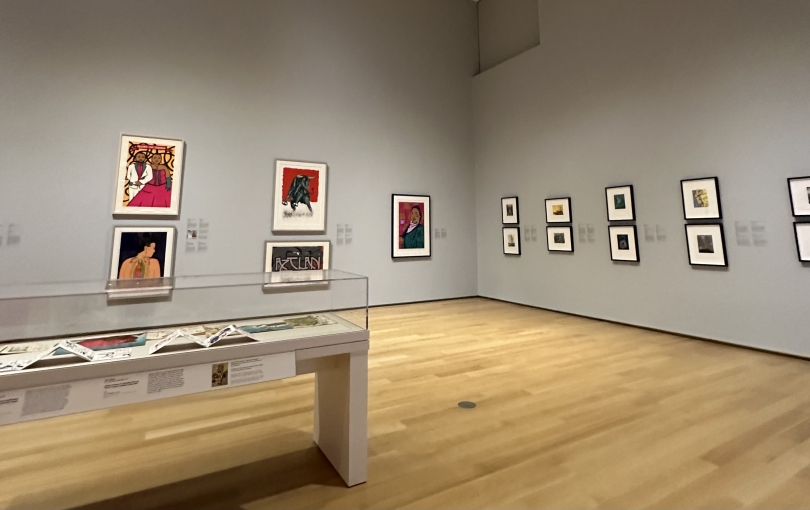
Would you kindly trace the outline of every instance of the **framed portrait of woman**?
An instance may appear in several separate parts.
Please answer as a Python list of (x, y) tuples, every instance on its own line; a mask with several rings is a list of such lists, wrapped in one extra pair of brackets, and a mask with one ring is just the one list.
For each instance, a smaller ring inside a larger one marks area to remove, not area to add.
[(424, 195), (415, 195), (393, 194), (392, 199), (392, 258), (404, 258), (431, 257), (431, 245), (430, 196)]
[(167, 278), (172, 276), (173, 258), (175, 231), (173, 227), (164, 228), (160, 227), (116, 227), (114, 231), (113, 248), (109, 280), (129, 280)]
[(184, 141), (177, 139), (158, 138), (130, 135), (122, 135), (119, 150), (115, 202), (113, 214), (117, 216), (177, 216), (179, 212), (184, 154)]

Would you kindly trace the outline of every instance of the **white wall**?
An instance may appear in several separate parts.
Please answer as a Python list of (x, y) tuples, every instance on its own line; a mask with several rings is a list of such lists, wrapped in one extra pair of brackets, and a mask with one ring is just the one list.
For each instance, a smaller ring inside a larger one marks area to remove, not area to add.
[[(474, 78), (474, 91), (479, 293), (486, 296), (801, 355), (810, 356), (809, 269), (798, 263), (785, 178), (810, 174), (810, 2), (790, 0), (556, 0), (539, 2), (541, 45)], [(730, 267), (726, 270), (693, 268), (687, 263), (679, 180), (705, 176), (719, 176)], [(638, 266), (610, 262), (603, 188), (622, 184), (634, 184), (642, 260)], [(595, 243), (576, 243), (574, 255), (549, 254), (545, 248), (543, 198), (572, 196), (574, 224), (592, 224), (596, 229)], [(519, 194), (522, 225), (536, 225), (540, 240), (524, 244), (521, 258), (502, 256), (499, 198)], [(759, 221), (765, 226), (766, 245), (736, 243), (735, 222)], [(666, 230), (666, 240), (645, 242), (643, 225), (659, 225)]]
[[(272, 178), (275, 158), (327, 162), (330, 170), (327, 237), (336, 242), (336, 223), (353, 225), (353, 244), (333, 246), (333, 267), (370, 276), (373, 304), (476, 295), (475, 227), (470, 77), (477, 71), (476, 8), (469, 0), (341, 1), (295, 0), (184, 0), (128, 2), (101, 0), (0, 0), (0, 224), (16, 223), (22, 236), (19, 245), (0, 244), (0, 283), (102, 279), (108, 275), (113, 226), (146, 224), (175, 225), (183, 234), (187, 218), (204, 218), (212, 225), (207, 253), (186, 253), (180, 242), (174, 272), (179, 275), (263, 271), (264, 242), (270, 239)], [(111, 213), (120, 133), (183, 138), (187, 144), (180, 219), (175, 221), (114, 221)], [(434, 226), (446, 228), (447, 238), (434, 240), (432, 260), (396, 262), (390, 258), (391, 193), (432, 193)]]

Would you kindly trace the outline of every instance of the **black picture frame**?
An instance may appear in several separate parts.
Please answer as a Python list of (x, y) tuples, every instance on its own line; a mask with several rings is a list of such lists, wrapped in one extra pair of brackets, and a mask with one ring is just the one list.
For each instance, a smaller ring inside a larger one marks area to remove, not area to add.
[[(427, 259), (432, 257), (432, 208), (430, 195), (425, 195), (394, 193), (391, 199), (391, 224), (392, 228), (391, 235), (391, 259)], [(397, 197), (413, 198), (424, 199), (424, 202), (428, 204), (429, 213), (426, 215), (427, 219), (424, 226), (425, 234), (426, 238), (429, 239), (427, 254), (415, 255), (397, 255), (396, 251), (398, 248), (398, 230), (393, 230), (395, 222), (397, 218), (397, 213), (395, 206)], [(393, 236), (396, 231), (397, 235)]]
[[(517, 196), (512, 196), (508, 197), (501, 197), (501, 207), (502, 225), (517, 225), (520, 223), (519, 218), (519, 201)], [(513, 198), (514, 202), (515, 212), (514, 217), (514, 221), (504, 221), (507, 219), (504, 215), (504, 206), (507, 204), (503, 203), (507, 200), (512, 200)]]
[[(574, 253), (574, 246), (573, 227), (569, 225), (562, 225), (558, 226), (554, 225), (555, 226), (547, 226), (546, 228), (547, 234), (546, 238), (547, 242), (547, 250), (552, 253)], [(552, 249), (549, 240), (549, 229), (566, 229), (570, 240), (571, 249), (569, 250)]]
[[(555, 224), (562, 223), (560, 224), (573, 223), (573, 217), (572, 204), (571, 197), (557, 197), (555, 198), (549, 198), (545, 199), (544, 205), (544, 209), (546, 214), (546, 222), (548, 223)], [(558, 201), (562, 200), (566, 201), (568, 210), (568, 219), (563, 221), (557, 221), (553, 220), (548, 211), (548, 202), (553, 201)]]
[[(632, 184), (625, 185), (615, 186), (610, 186), (605, 188), (606, 207), (606, 211), (608, 222), (636, 221), (635, 199), (634, 194), (634, 189)], [(631, 213), (632, 217), (628, 219), (611, 219), (610, 215), (611, 209), (610, 210), (609, 190), (618, 189), (621, 188), (629, 188), (631, 207)]]
[(792, 216), (802, 218), (806, 217), (810, 217), (810, 210), (806, 213), (797, 213), (796, 208), (795, 210), (793, 191), (791, 185), (792, 181), (797, 181), (806, 180), (810, 181), (810, 176), (806, 176), (802, 177), (793, 177), (787, 179), (788, 190)]
[[(611, 260), (615, 262), (619, 262), (636, 263), (640, 262), (640, 254), (638, 238), (638, 230), (636, 225), (608, 225), (609, 232), (608, 239), (608, 243), (610, 251)], [(632, 228), (635, 250), (635, 259), (620, 259), (614, 258), (614, 256), (611, 239), (612, 239), (612, 230), (621, 228)]]
[[(728, 255), (724, 232), (724, 228), (722, 223), (695, 223), (691, 224), (684, 224), (687, 248), (687, 252), (690, 266), (711, 267), (728, 267), (729, 264), (728, 259)], [(708, 227), (711, 226), (715, 226), (719, 227), (721, 241), (721, 245), (723, 250), (723, 264), (706, 264), (693, 262), (689, 242), (689, 229), (699, 227)]]
[[(683, 213), (684, 221), (695, 220), (709, 220), (722, 219), (722, 206), (721, 195), (719, 185), (719, 178), (715, 176), (713, 177), (708, 177), (687, 179), (683, 179), (680, 181), (681, 187), (682, 202), (681, 202)], [(708, 216), (696, 218), (691, 218), (687, 217), (686, 198), (684, 191), (684, 183), (699, 181), (706, 181), (709, 180), (714, 181), (715, 193), (717, 198), (718, 210), (717, 216)]]
[[(520, 241), (521, 234), (520, 227), (514, 226), (516, 227), (502, 227), (503, 245), (503, 254), (511, 256), (521, 256), (521, 239)], [(516, 232), (515, 237), (516, 241), (517, 253), (511, 253), (506, 251), (506, 243), (505, 241), (507, 233), (507, 230), (515, 230)]]
[(798, 258), (801, 263), (810, 263), (810, 254), (807, 255), (808, 258), (802, 258), (802, 253), (799, 236), (799, 226), (806, 226), (810, 229), (810, 222), (794, 222), (794, 233)]

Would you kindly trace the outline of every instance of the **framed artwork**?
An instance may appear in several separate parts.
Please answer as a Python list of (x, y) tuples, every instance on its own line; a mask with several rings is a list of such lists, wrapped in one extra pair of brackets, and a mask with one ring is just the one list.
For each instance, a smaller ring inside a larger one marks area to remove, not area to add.
[(571, 200), (570, 197), (563, 198), (545, 199), (547, 223), (568, 223), (572, 221), (571, 206)]
[(572, 231), (572, 226), (548, 227), (547, 228), (547, 241), (548, 251), (573, 252), (574, 250)]
[(273, 231), (302, 232), (325, 232), (326, 228), (327, 177), (327, 164), (277, 160), (274, 188), (274, 200)]
[(794, 229), (796, 240), (799, 259), (802, 262), (810, 262), (810, 223), (802, 223), (796, 222), (794, 225)]
[(430, 196), (424, 195), (409, 195), (393, 194), (392, 199), (392, 258), (431, 257), (431, 229)]
[(507, 197), (501, 199), (502, 213), (502, 224), (519, 224), (518, 197)]
[(632, 185), (616, 187), (606, 187), (606, 193), (607, 211), (608, 221), (635, 221), (634, 197)]
[(690, 265), (717, 266), (728, 266), (724, 234), (723, 225), (719, 224), (689, 224), (685, 225), (689, 259)]
[(164, 228), (158, 227), (115, 227), (114, 235), (110, 274), (110, 280), (152, 279), (172, 276), (173, 258), (175, 231), (173, 227)]
[(792, 214), (794, 216), (810, 216), (810, 177), (788, 178), (788, 185), (790, 194)]
[(639, 259), (637, 229), (635, 225), (630, 225), (626, 226), (609, 226), (609, 235), (611, 256), (611, 260), (616, 261), (639, 262), (640, 258)]
[(520, 240), (520, 231), (519, 227), (503, 227), (503, 253), (507, 255), (521, 255)]
[(266, 242), (264, 271), (267, 273), (291, 271), (322, 270), (329, 269), (330, 241), (324, 241), (272, 242)]
[(719, 184), (717, 176), (716, 177), (706, 178), (686, 180), (681, 180), (684, 217), (685, 220), (696, 219), (718, 219), (722, 218), (719, 190)]
[(119, 150), (115, 202), (113, 214), (123, 216), (131, 215), (144, 216), (177, 216), (179, 212), (180, 194), (181, 190), (184, 152), (184, 142), (180, 140), (129, 135), (122, 135)]

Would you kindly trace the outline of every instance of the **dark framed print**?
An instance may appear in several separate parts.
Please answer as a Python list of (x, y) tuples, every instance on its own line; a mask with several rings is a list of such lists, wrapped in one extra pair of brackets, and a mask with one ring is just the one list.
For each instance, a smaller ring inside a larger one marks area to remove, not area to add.
[(502, 221), (503, 224), (518, 224), (519, 222), (518, 197), (506, 197), (501, 199)]
[(415, 195), (393, 194), (392, 199), (392, 258), (404, 258), (431, 257), (431, 225), (430, 196), (424, 195)]
[(561, 227), (547, 226), (547, 241), (548, 251), (553, 252), (573, 252), (574, 248), (572, 232), (572, 226), (559, 226)]
[(571, 201), (570, 197), (565, 197), (561, 198), (545, 199), (547, 223), (570, 223), (572, 220), (571, 205)]
[(634, 198), (632, 185), (624, 185), (626, 186), (610, 187), (606, 187), (607, 216), (609, 221), (631, 221), (635, 220)]
[(265, 247), (265, 255), (264, 270), (266, 275), (265, 284), (288, 283), (305, 283), (324, 279), (324, 270), (329, 270), (330, 250), (330, 241), (305, 241), (283, 242), (267, 241)]
[(507, 255), (521, 255), (520, 238), (520, 231), (519, 227), (503, 227), (503, 253)]
[(792, 214), (794, 216), (810, 216), (810, 177), (788, 178), (788, 184), (790, 195)]
[(165, 278), (172, 276), (175, 227), (116, 227), (114, 231), (113, 248), (109, 280), (131, 280)]
[(722, 217), (719, 188), (719, 181), (717, 177), (711, 177), (707, 178), (681, 180), (681, 186), (684, 217), (685, 220), (697, 219), (721, 219)]
[(801, 262), (810, 262), (810, 223), (794, 222), (794, 230), (796, 239), (798, 255)]
[(609, 226), (609, 235), (611, 256), (611, 260), (615, 261), (630, 262), (639, 262), (638, 239), (636, 225), (628, 225), (626, 226)]
[(689, 224), (685, 225), (689, 260), (690, 265), (711, 266), (728, 266), (723, 225), (718, 223), (713, 224)]

